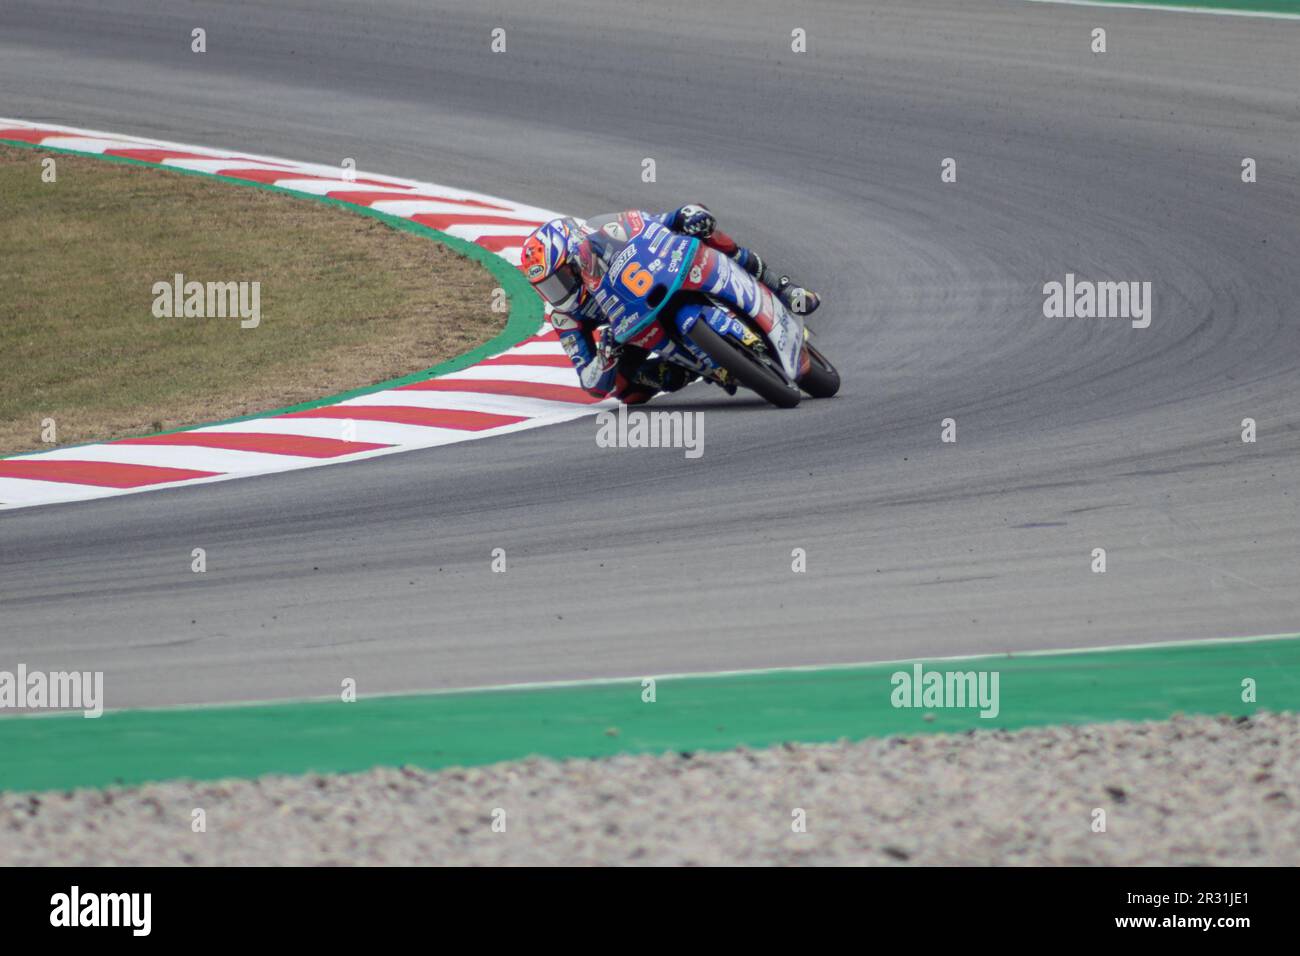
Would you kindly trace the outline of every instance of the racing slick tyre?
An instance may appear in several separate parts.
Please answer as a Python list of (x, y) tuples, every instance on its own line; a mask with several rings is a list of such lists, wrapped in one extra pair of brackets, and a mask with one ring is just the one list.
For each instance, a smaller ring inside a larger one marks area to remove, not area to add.
[(809, 341), (805, 347), (810, 360), (810, 368), (798, 381), (799, 386), (812, 398), (827, 398), (836, 394), (840, 386), (840, 375), (834, 367)]
[(711, 360), (728, 371), (742, 385), (752, 390), (771, 403), (782, 408), (792, 408), (798, 405), (801, 399), (799, 387), (791, 383), (777, 372), (765, 364), (753, 353), (714, 331), (702, 317), (692, 326), (689, 336), (696, 346), (708, 355)]

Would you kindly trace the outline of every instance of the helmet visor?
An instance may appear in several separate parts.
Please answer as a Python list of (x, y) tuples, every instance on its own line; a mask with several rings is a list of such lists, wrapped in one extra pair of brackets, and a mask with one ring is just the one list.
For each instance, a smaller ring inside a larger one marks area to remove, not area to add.
[(581, 283), (574, 269), (569, 264), (564, 264), (552, 274), (534, 284), (534, 288), (553, 308), (562, 311), (568, 311), (575, 305), (581, 288)]

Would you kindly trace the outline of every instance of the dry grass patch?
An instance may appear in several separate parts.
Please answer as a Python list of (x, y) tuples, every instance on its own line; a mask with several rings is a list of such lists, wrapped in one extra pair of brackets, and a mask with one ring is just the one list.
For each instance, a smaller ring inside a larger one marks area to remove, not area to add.
[[(480, 345), (502, 329), (507, 316), (491, 309), (496, 281), (481, 266), (427, 239), (329, 205), (179, 173), (0, 145), (0, 455), (42, 449), (41, 421), (55, 419), (59, 444), (72, 444), (181, 427), (294, 404), (423, 369)], [(152, 286), (178, 273), (200, 282), (258, 281), (261, 288), (259, 327), (242, 329), (239, 318), (154, 318)], [(41, 160), (56, 158), (57, 182), (41, 182)]]

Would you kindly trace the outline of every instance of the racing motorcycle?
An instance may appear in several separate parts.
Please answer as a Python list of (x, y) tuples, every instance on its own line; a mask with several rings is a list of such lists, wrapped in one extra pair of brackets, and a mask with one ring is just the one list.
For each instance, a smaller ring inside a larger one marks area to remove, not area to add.
[(721, 385), (732, 379), (780, 408), (798, 406), (803, 392), (814, 398), (830, 397), (840, 389), (839, 373), (812, 343), (802, 317), (791, 310), (738, 264), (695, 238), (682, 235), (631, 212), (605, 222), (588, 222), (591, 231), (581, 244), (578, 258), (583, 280), (605, 316), (615, 342), (647, 350)]

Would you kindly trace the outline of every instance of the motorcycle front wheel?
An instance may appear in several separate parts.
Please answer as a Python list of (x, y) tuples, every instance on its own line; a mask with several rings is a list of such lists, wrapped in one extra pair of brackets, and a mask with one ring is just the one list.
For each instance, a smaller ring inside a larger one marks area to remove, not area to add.
[(800, 387), (791, 383), (746, 348), (714, 331), (701, 317), (694, 325), (689, 334), (692, 341), (716, 364), (727, 370), (742, 385), (752, 390), (777, 407), (792, 408), (798, 405), (801, 399)]

